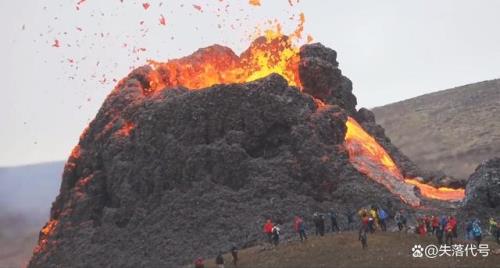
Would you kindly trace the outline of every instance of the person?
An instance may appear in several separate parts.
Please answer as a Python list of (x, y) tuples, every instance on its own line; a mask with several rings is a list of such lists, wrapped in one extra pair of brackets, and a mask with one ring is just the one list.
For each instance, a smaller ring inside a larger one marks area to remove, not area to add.
[(272, 240), (275, 246), (277, 246), (279, 244), (280, 236), (280, 231), (279, 224), (275, 224), (273, 228), (272, 229)]
[(196, 259), (194, 263), (195, 268), (204, 268), (204, 262), (203, 258), (200, 257)]
[(478, 221), (477, 219), (473, 221), (472, 226), (472, 231), (473, 237), (476, 242), (476, 245), (479, 246), (480, 242), (481, 244), (482, 236), (482, 231), (481, 229), (479, 219)]
[(234, 266), (237, 267), (238, 259), (238, 251), (236, 247), (237, 246), (233, 246), (231, 250), (231, 252), (233, 263)]
[(318, 212), (315, 212), (313, 215), (313, 222), (315, 226), (315, 234), (317, 237), (320, 233), (320, 218)]
[(432, 234), (436, 234), (435, 233), (437, 230), (439, 226), (439, 219), (438, 217), (433, 215), (431, 218), (431, 226)]
[(449, 220), (452, 224), (453, 228), (452, 233), (454, 238), (457, 238), (458, 237), (458, 233), (457, 231), (458, 227), (458, 223), (456, 217), (452, 216), (451, 217), (450, 215)]
[(447, 245), (452, 245), (453, 243), (453, 237), (454, 237), (453, 233), (453, 229), (454, 227), (452, 222), (448, 221), (446, 225), (444, 230), (445, 234), (446, 242)]
[(497, 223), (493, 217), (490, 217), (489, 222), (489, 233), (490, 235), (495, 236), (496, 226), (497, 228)]
[(401, 212), (399, 211), (397, 211), (394, 217), (394, 219), (397, 225), (399, 231), (401, 231), (403, 229), (402, 216)]
[(298, 216), (295, 217), (294, 226), (295, 230), (299, 235), (301, 241), (307, 240), (307, 236), (305, 230), (305, 224), (302, 218)]
[(224, 259), (222, 255), (222, 251), (221, 253), (220, 251), (215, 260), (215, 262), (217, 267), (220, 268), (224, 268)]
[(272, 230), (274, 225), (271, 220), (272, 219), (268, 219), (264, 226), (264, 232), (267, 238), (267, 241), (270, 243), (272, 243)]
[(424, 221), (427, 233), (429, 233), (429, 235), (432, 231), (431, 218), (429, 215), (425, 215), (424, 217)]
[(438, 225), (438, 226), (435, 232), (438, 242), (438, 245), (442, 245), (443, 244), (444, 228), (442, 225)]
[(325, 219), (323, 214), (319, 215), (319, 232), (320, 236), (324, 236), (325, 230)]
[(373, 217), (372, 218), (371, 214), (369, 214), (367, 215), (368, 223), (368, 231), (369, 229), (370, 233), (374, 233), (375, 231), (375, 223), (374, 223), (375, 221)]
[(500, 228), (499, 223), (500, 225), (500, 220), (498, 219), (497, 218), (496, 230), (495, 235), (497, 244), (500, 244)]
[(359, 240), (360, 240), (362, 245), (362, 249), (366, 249), (367, 247), (367, 228), (360, 228), (359, 235)]
[(335, 211), (332, 210), (330, 213), (331, 227), (331, 231), (334, 232), (334, 231), (339, 232), (340, 230), (338, 226), (337, 220), (337, 216), (335, 212)]
[(473, 238), (472, 230), (473, 224), (472, 220), (468, 220), (466, 224), (466, 240), (472, 240)]
[(418, 221), (418, 226), (417, 230), (418, 234), (422, 235), (420, 236), (425, 236), (427, 232), (427, 230), (425, 222), (425, 218), (419, 218)]
[(379, 208), (378, 211), (378, 217), (380, 222), (380, 226), (382, 231), (386, 231), (387, 230), (386, 221), (387, 217), (388, 219), (388, 215), (386, 211), (381, 208)]
[(373, 219), (373, 233), (375, 230), (379, 225), (379, 219), (377, 214), (377, 210), (376, 206), (372, 206), (370, 211), (369, 212), (371, 216)]

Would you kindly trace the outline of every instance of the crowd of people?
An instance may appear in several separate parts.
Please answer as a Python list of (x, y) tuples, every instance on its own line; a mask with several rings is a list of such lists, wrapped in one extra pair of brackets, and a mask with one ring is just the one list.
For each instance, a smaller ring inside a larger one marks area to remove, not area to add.
[[(438, 244), (445, 244), (452, 245), (458, 237), (458, 221), (456, 217), (443, 215), (439, 216), (433, 215), (425, 215), (416, 218), (416, 226), (414, 227), (414, 232), (422, 236), (431, 235), (435, 235), (437, 239)], [(372, 234), (378, 230), (383, 232), (387, 231), (387, 225), (392, 216), (384, 209), (377, 206), (373, 205), (368, 208), (361, 208), (357, 212), (359, 219), (358, 239), (361, 243), (362, 250), (368, 247), (368, 234)], [(328, 213), (323, 213), (315, 212), (312, 216), (312, 221), (314, 225), (314, 232), (316, 236), (324, 236), (327, 228), (327, 219), (330, 218), (330, 232), (340, 232), (337, 213), (333, 209)], [(281, 227), (280, 223), (267, 219), (263, 226), (263, 232), (266, 238), (266, 242), (274, 246), (278, 246), (281, 238)], [(481, 222), (477, 219), (470, 219), (465, 224), (464, 232), (466, 240), (474, 240), (478, 246), (480, 244), (484, 235), (481, 226)], [(408, 214), (402, 209), (397, 211), (392, 218), (397, 226), (397, 230), (408, 232), (413, 229), (412, 227), (408, 226)], [(293, 219), (293, 228), (299, 239), (303, 242), (308, 239), (306, 223), (302, 217), (298, 215)], [(494, 238), (499, 245), (500, 231), (499, 221), (491, 217), (488, 222), (488, 234)], [(356, 210), (345, 214), (347, 221), (346, 230), (352, 230), (355, 223)], [(232, 262), (235, 267), (237, 267), (238, 261), (238, 252), (237, 248), (233, 246), (231, 250)], [(222, 252), (216, 257), (215, 261), (218, 268), (224, 268), (224, 260)], [(198, 258), (195, 262), (195, 268), (204, 268), (203, 258)]]

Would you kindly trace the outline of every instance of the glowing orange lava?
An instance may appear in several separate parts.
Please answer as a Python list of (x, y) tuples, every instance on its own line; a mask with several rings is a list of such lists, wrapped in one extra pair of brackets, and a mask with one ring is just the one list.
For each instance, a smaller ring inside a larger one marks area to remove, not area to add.
[(302, 21), (298, 29), (290, 36), (282, 35), (279, 24), (276, 31), (268, 30), (264, 36), (255, 40), (248, 49), (239, 56), (235, 55), (231, 49), (217, 45), (198, 50), (190, 56), (162, 63), (153, 61), (149, 62), (154, 71), (149, 74), (150, 88), (153, 91), (181, 86), (194, 90), (208, 87), (217, 84), (241, 83), (253, 81), (267, 76), (273, 73), (281, 74), (291, 86), (300, 86), (300, 81), (298, 73), (299, 55), (299, 47), (295, 41), (301, 37)]
[(351, 163), (361, 172), (384, 186), (394, 193), (399, 195), (404, 201), (411, 205), (416, 206), (420, 203), (419, 198), (414, 195), (413, 186), (418, 187), (422, 195), (428, 198), (449, 201), (457, 201), (464, 198), (464, 189), (454, 189), (442, 187), (438, 188), (416, 181), (418, 180), (404, 178), (399, 169), (392, 159), (382, 146), (356, 122), (353, 118), (349, 117), (346, 123), (347, 131), (345, 141)]
[(463, 199), (465, 195), (465, 189), (456, 189), (444, 187), (435, 188), (435, 187), (422, 183), (415, 179), (405, 179), (406, 183), (413, 185), (419, 188), (422, 194), (423, 195), (429, 198), (450, 201), (459, 201)]
[(131, 132), (135, 127), (135, 124), (131, 122), (125, 122), (121, 128), (117, 131), (117, 134), (121, 136), (129, 136)]
[(48, 237), (52, 235), (54, 231), (58, 224), (58, 220), (51, 220), (41, 229), (40, 234), (38, 245), (34, 248), (34, 253), (38, 253), (43, 251), (46, 249), (48, 242)]

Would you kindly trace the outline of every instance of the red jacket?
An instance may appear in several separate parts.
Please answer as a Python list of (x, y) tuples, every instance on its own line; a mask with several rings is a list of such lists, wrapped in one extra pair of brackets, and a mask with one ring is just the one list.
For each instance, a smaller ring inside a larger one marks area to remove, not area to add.
[(433, 217), (432, 222), (432, 227), (438, 227), (439, 225), (439, 221), (438, 217)]
[(455, 228), (457, 224), (457, 221), (455, 217), (451, 217), (449, 221), (450, 225), (451, 223), (452, 228)]
[(302, 219), (298, 218), (297, 218), (294, 223), (294, 228), (296, 232), (299, 232), (299, 228), (301, 223), (302, 223)]
[(267, 222), (264, 226), (264, 232), (267, 233), (272, 233), (273, 223), (271, 222)]

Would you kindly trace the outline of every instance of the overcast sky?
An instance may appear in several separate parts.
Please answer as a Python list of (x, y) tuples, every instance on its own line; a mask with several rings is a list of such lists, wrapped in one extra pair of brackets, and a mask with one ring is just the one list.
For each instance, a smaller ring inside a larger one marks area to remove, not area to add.
[[(73, 146), (77, 144), (80, 133), (95, 115), (103, 101), (114, 85), (113, 79), (124, 77), (132, 67), (141, 66), (148, 59), (162, 60), (187, 55), (198, 48), (217, 43), (229, 46), (239, 53), (248, 46), (249, 36), (258, 24), (263, 28), (267, 19), (278, 19), (284, 26), (285, 32), (293, 30), (297, 23), (297, 14), (304, 12), (306, 20), (305, 29), (316, 41), (337, 50), (341, 71), (352, 80), (359, 107), (373, 107), (456, 86), (500, 77), (500, 15), (500, 1), (490, 0), (460, 1), (456, 0), (400, 1), (337, 1), (303, 0), (292, 6), (285, 0), (261, 0), (261, 7), (250, 6), (247, 1), (212, 0), (198, 1), (174, 1), (86, 0), (79, 4), (77, 0), (0, 0), (0, 22), (2, 33), (0, 52), (1, 97), (0, 102), (0, 166), (14, 165), (66, 159)], [(162, 15), (166, 20), (166, 26), (159, 24)], [(146, 10), (143, 5), (146, 1), (151, 5)], [(200, 6), (200, 11), (192, 4)]]

